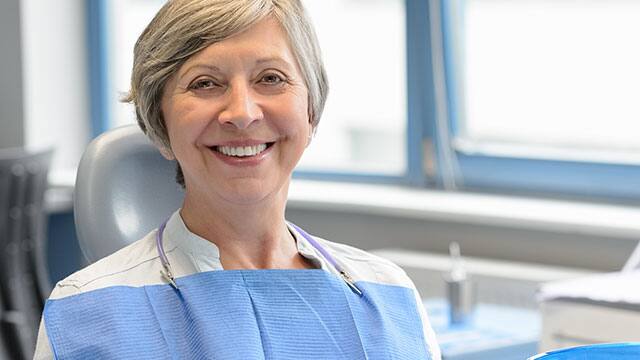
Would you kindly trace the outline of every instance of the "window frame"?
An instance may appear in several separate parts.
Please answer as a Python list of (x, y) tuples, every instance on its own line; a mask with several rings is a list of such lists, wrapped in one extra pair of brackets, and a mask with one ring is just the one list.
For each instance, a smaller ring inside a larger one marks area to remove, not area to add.
[(109, 33), (108, 24), (108, 0), (86, 0), (87, 36), (88, 66), (89, 70), (90, 112), (90, 134), (93, 139), (111, 128), (111, 113), (109, 105), (109, 93), (112, 89), (112, 84), (109, 79), (108, 56)]

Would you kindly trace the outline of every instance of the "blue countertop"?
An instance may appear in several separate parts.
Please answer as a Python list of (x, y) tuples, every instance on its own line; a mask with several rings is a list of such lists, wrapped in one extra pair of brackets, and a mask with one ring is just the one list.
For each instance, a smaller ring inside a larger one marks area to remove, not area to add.
[(444, 360), (523, 360), (536, 354), (541, 330), (541, 321), (539, 312), (534, 310), (489, 304), (477, 304), (467, 323), (453, 325), (449, 325), (449, 310), (448, 303), (443, 299), (426, 299), (424, 303), (440, 346)]

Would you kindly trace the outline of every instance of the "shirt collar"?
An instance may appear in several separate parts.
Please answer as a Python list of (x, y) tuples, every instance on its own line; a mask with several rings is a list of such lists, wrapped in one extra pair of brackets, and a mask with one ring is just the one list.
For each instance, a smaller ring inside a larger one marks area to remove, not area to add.
[(315, 266), (327, 271), (331, 271), (332, 267), (330, 266), (328, 262), (313, 245), (292, 226), (287, 223), (287, 227), (290, 232), (295, 238), (298, 251), (301, 255), (310, 260)]
[[(186, 226), (180, 214), (180, 208), (168, 219), (163, 236), (164, 248), (167, 253), (178, 249), (189, 257), (199, 271), (223, 270), (220, 260), (219, 249), (215, 244), (191, 232)], [(298, 252), (303, 256), (308, 259), (317, 267), (331, 272), (331, 267), (327, 261), (313, 245), (293, 227), (287, 224), (288, 229), (295, 239)]]

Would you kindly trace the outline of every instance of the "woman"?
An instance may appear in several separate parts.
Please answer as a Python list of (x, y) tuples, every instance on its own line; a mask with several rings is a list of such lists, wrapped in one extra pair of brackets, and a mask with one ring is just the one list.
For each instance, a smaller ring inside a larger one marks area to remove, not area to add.
[(131, 92), (128, 98), (135, 106), (139, 124), (166, 158), (178, 160), (177, 180), (185, 189), (184, 204), (165, 223), (142, 239), (60, 282), (46, 304), (35, 358), (56, 358), (289, 359), (440, 359), (439, 351), (416, 289), (403, 271), (392, 263), (355, 248), (315, 238), (285, 221), (284, 214), (290, 176), (318, 125), (327, 94), (327, 85), (316, 38), (301, 4), (296, 0), (177, 0), (166, 2), (136, 43)]

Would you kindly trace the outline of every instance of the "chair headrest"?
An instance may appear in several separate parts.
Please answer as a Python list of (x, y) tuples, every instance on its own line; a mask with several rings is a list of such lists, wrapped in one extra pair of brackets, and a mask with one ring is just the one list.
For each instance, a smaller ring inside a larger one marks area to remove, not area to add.
[(155, 228), (181, 205), (184, 194), (183, 189), (174, 181), (176, 163), (165, 159), (136, 125), (130, 125), (110, 130), (93, 140), (85, 150), (79, 166), (76, 181), (74, 199), (74, 210), (77, 233), (81, 249), (89, 262), (94, 262), (141, 238), (150, 231)]

